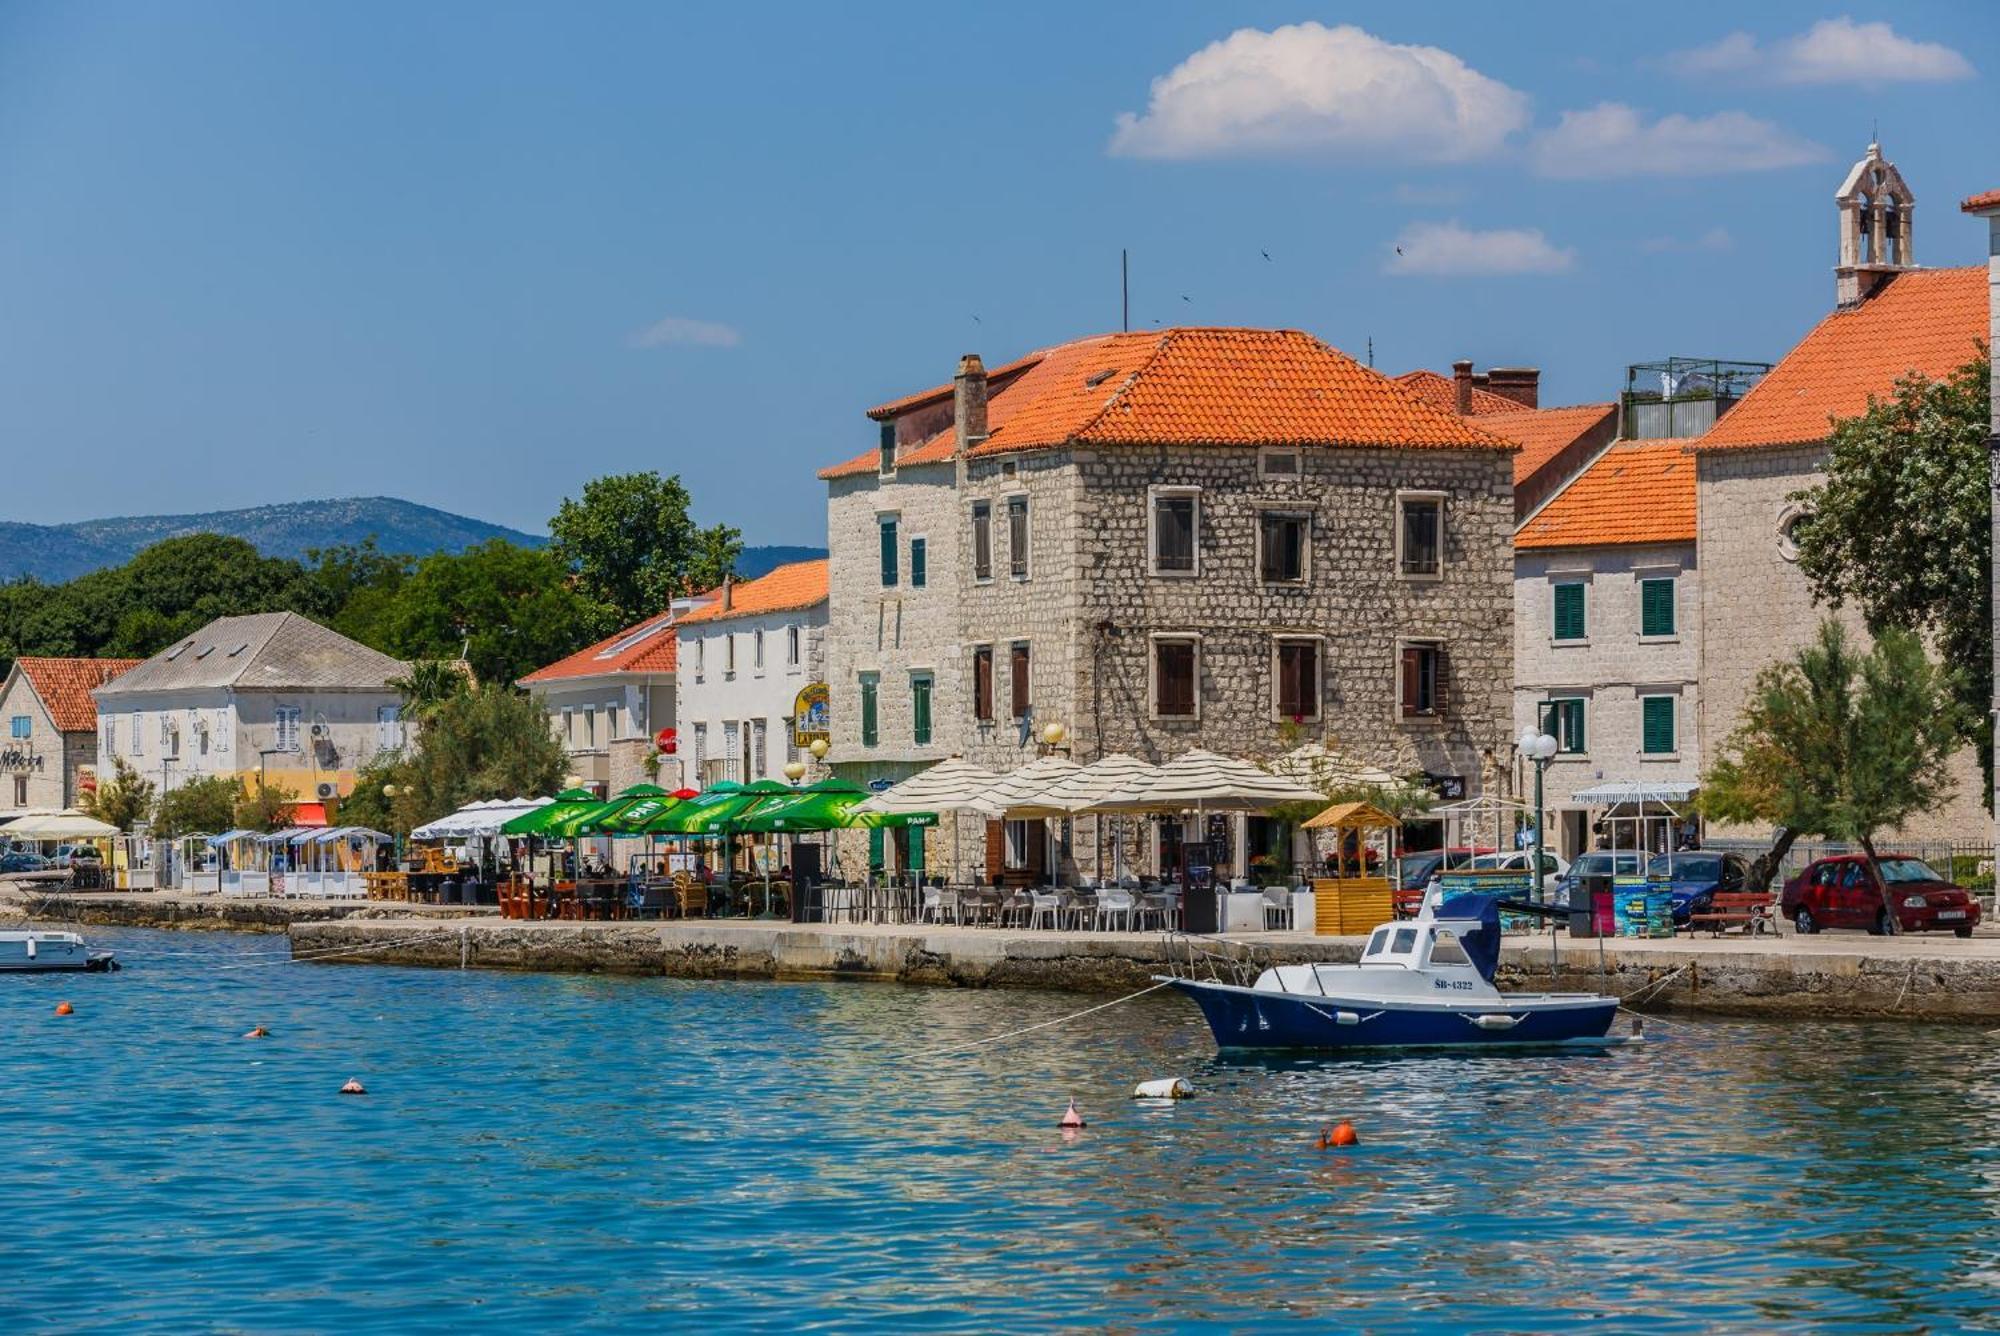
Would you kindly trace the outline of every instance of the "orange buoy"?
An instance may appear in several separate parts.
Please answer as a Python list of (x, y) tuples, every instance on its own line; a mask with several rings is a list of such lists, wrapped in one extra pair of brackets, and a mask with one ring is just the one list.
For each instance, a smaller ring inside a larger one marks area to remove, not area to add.
[(1318, 1145), (1319, 1149), (1343, 1148), (1358, 1145), (1358, 1135), (1350, 1122), (1344, 1120), (1331, 1127), (1322, 1129)]
[(259, 1039), (269, 1037), (269, 1031), (264, 1027), (260, 1025), (255, 1027), (244, 1035), (243, 1038), (250, 1039)]
[(364, 1095), (368, 1093), (358, 1079), (350, 1078), (340, 1089), (339, 1093), (343, 1095)]
[(1079, 1129), (1088, 1126), (1076, 1106), (1073, 1097), (1068, 1102), (1067, 1110), (1060, 1120), (1059, 1127), (1066, 1129)]
[(55, 1009), (56, 1016), (68, 1016), (73, 1014), (74, 1009), (71, 1003), (67, 1001), (63, 1001), (58, 1003)]

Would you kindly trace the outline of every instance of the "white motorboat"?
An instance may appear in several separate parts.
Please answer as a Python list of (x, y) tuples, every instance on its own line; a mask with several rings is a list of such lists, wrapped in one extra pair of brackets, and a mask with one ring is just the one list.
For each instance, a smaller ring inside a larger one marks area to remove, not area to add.
[(112, 952), (108, 950), (91, 950), (80, 935), (72, 932), (40, 930), (0, 930), (0, 972), (61, 972), (106, 971), (119, 968)]

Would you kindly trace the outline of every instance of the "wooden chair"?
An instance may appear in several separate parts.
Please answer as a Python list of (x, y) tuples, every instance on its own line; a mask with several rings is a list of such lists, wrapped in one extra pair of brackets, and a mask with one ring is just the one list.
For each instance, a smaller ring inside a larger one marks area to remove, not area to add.
[(675, 874), (673, 883), (679, 902), (682, 915), (691, 918), (708, 916), (708, 892), (705, 884), (691, 874), (683, 871)]

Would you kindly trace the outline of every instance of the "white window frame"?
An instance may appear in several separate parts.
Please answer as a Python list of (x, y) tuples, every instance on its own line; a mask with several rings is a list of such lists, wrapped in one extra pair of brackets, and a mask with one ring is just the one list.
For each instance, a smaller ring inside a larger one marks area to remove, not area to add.
[[(1255, 555), (1257, 580), (1261, 586), (1279, 588), (1300, 588), (1309, 586), (1313, 578), (1313, 536), (1315, 516), (1310, 510), (1279, 505), (1257, 507), (1256, 512)], [(1264, 522), (1267, 517), (1277, 517), (1302, 521), (1305, 528), (1301, 557), (1301, 577), (1297, 580), (1265, 580), (1264, 575)]]
[[(1198, 579), (1201, 574), (1201, 540), (1203, 513), (1202, 488), (1197, 485), (1163, 484), (1149, 486), (1147, 496), (1147, 567), (1149, 575), (1165, 579)], [(1157, 501), (1168, 498), (1188, 498), (1193, 500), (1193, 521), (1191, 535), (1192, 567), (1185, 571), (1161, 569), (1158, 559)]]
[[(1447, 706), (1444, 712), (1433, 711), (1427, 714), (1405, 715), (1402, 691), (1402, 660), (1405, 650), (1412, 648), (1429, 648), (1436, 652), (1446, 652), (1447, 641), (1443, 636), (1429, 635), (1399, 637), (1393, 642), (1391, 707), (1393, 724), (1401, 728), (1437, 728), (1447, 725), (1452, 716), (1449, 688), (1447, 683)], [(1435, 698), (1437, 688), (1434, 682), (1433, 694)]]
[[(1265, 447), (1259, 450), (1258, 465), (1260, 479), (1278, 481), (1297, 481), (1303, 478), (1303, 450), (1298, 447)], [(1281, 456), (1290, 457), (1296, 466), (1289, 472), (1282, 471), (1274, 472), (1269, 465), (1272, 458)]]
[(761, 676), (765, 667), (765, 631), (761, 628), (757, 628), (752, 633), (752, 671)]
[(1315, 679), (1313, 696), (1314, 710), (1299, 717), (1304, 722), (1314, 722), (1322, 718), (1325, 701), (1327, 645), (1326, 637), (1316, 632), (1274, 632), (1271, 638), (1270, 663), (1271, 678), (1270, 709), (1272, 722), (1289, 723), (1294, 716), (1281, 710), (1281, 647), (1288, 644), (1312, 644), (1315, 648)]
[(736, 675), (736, 655), (735, 632), (725, 632), (722, 636), (724, 651), (723, 680), (728, 681), (734, 680)]
[[(1641, 567), (1634, 571), (1635, 622), (1638, 633), (1637, 637), (1641, 644), (1664, 644), (1677, 643), (1680, 639), (1682, 621), (1680, 605), (1680, 569), (1676, 567), (1646, 568)], [(1672, 585), (1672, 605), (1675, 630), (1664, 634), (1646, 634), (1645, 629), (1644, 585), (1654, 581), (1666, 581)], [(1678, 751), (1678, 731), (1676, 738)]]
[(143, 742), (144, 736), (144, 716), (142, 711), (135, 709), (131, 711), (131, 732), (132, 742), (131, 755), (138, 756), (144, 754)]
[(802, 666), (802, 628), (796, 624), (787, 626), (787, 668), (795, 670)]
[(1580, 706), (1585, 737), (1582, 750), (1571, 751), (1559, 747), (1552, 760), (1557, 761), (1587, 759), (1590, 755), (1595, 732), (1591, 694), (1580, 691), (1547, 690), (1535, 700), (1535, 726), (1538, 730), (1542, 727), (1544, 707), (1552, 704), (1575, 702)]
[(297, 706), (276, 706), (274, 710), (274, 747), (276, 751), (296, 753), (302, 751), (300, 726), (303, 718), (302, 708)]
[[(1447, 493), (1437, 490), (1415, 489), (1399, 489), (1395, 492), (1392, 515), (1393, 531), (1393, 564), (1395, 578), (1414, 583), (1435, 583), (1444, 580), (1446, 543)], [(1437, 570), (1431, 573), (1407, 573), (1404, 569), (1403, 552), (1405, 529), (1405, 509), (1411, 502), (1436, 503), (1438, 517), (1437, 536)]]
[[(1160, 722), (1199, 722), (1202, 717), (1203, 697), (1201, 687), (1204, 648), (1202, 635), (1197, 632), (1162, 631), (1149, 633), (1146, 665), (1148, 718)], [(1159, 677), (1157, 658), (1158, 646), (1163, 642), (1188, 643), (1193, 646), (1193, 712), (1187, 715), (1164, 716), (1160, 713), (1158, 697)]]
[(699, 633), (690, 639), (694, 650), (694, 680), (698, 683), (704, 680), (706, 653), (705, 655), (706, 638)]
[(400, 706), (394, 705), (377, 706), (377, 744), (380, 749), (392, 749), (400, 746), (402, 742), (400, 722)]

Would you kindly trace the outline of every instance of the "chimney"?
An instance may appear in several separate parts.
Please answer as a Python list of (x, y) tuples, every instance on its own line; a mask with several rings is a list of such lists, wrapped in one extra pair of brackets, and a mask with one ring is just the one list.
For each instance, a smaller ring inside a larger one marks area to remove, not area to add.
[(1456, 412), (1461, 416), (1470, 416), (1472, 409), (1472, 396), (1473, 382), (1472, 371), (1473, 363), (1469, 358), (1452, 362), (1453, 370)]
[(988, 388), (987, 374), (978, 353), (969, 353), (961, 357), (954, 383), (954, 454), (962, 455), (970, 448), (985, 440), (988, 434), (987, 423)]
[(1538, 393), (1539, 369), (1531, 367), (1494, 367), (1487, 374), (1487, 388), (1490, 392), (1509, 399), (1529, 409), (1538, 409)]
[(733, 572), (725, 574), (721, 587), (720, 604), (720, 610), (725, 613), (731, 611), (733, 607)]

